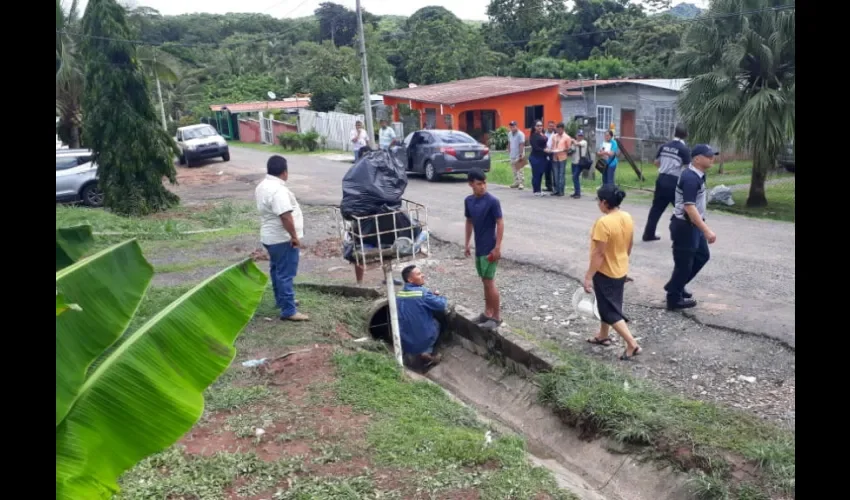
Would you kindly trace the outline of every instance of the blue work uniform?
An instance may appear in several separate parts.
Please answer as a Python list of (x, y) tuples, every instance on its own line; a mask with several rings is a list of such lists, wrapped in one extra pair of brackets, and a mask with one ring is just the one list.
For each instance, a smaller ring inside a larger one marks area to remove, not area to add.
[(406, 283), (401, 291), (396, 294), (396, 298), (398, 313), (399, 327), (403, 352), (410, 355), (431, 354), (439, 335), (439, 323), (433, 314), (447, 311), (447, 299), (435, 294), (425, 287)]

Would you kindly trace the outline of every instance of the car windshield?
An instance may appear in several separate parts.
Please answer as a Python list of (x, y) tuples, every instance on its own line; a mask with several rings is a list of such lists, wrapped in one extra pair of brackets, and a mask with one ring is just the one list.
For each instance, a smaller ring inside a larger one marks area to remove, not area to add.
[(183, 130), (183, 139), (186, 140), (208, 137), (217, 135), (217, 131), (210, 126), (205, 126), (207, 127), (202, 127), (190, 129)]
[(452, 132), (450, 133), (437, 134), (439, 141), (445, 144), (474, 144), (478, 142), (473, 138), (467, 134), (462, 132)]

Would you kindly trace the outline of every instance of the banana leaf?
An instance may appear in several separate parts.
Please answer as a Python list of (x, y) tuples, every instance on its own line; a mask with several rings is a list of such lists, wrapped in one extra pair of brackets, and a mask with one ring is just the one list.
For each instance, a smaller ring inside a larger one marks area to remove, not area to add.
[[(135, 313), (153, 276), (153, 269), (143, 256), (139, 244), (133, 239), (106, 249), (67, 267), (56, 273), (57, 306), (56, 329), (56, 425), (58, 426), (72, 405), (92, 363), (122, 335)], [(74, 303), (82, 310), (71, 314), (60, 314), (60, 297), (63, 303)]]
[[(65, 417), (57, 424), (56, 445), (56, 499), (60, 500), (108, 498), (118, 490), (117, 478), (140, 460), (173, 444), (201, 417), (204, 408), (203, 392), (230, 364), (235, 356), (234, 341), (257, 309), (268, 278), (248, 259), (227, 269), (204, 281), (168, 306), (130, 335), (96, 367), (84, 382)], [(57, 317), (57, 337), (74, 333), (64, 330), (62, 322), (67, 318), (91, 314), (84, 296), (67, 294), (70, 301), (81, 304), (82, 312)], [(88, 342), (88, 337), (78, 337), (78, 342)]]
[(87, 250), (93, 245), (94, 241), (91, 226), (84, 225), (56, 229), (56, 270), (58, 271), (72, 264), (84, 255)]

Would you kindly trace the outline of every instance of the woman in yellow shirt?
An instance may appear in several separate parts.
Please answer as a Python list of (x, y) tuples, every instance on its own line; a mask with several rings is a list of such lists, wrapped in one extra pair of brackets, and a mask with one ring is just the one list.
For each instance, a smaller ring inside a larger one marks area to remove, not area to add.
[(597, 200), (598, 206), (603, 215), (597, 219), (592, 228), (591, 237), (590, 263), (583, 284), (586, 292), (594, 291), (601, 320), (600, 330), (596, 336), (588, 339), (589, 343), (605, 346), (610, 346), (609, 330), (610, 326), (621, 336), (628, 346), (620, 359), (629, 360), (641, 353), (641, 349), (632, 336), (627, 325), (628, 319), (623, 312), (623, 304), (624, 288), (633, 241), (633, 222), (630, 214), (620, 209), (620, 205), (627, 194), (612, 184), (606, 184), (597, 191)]

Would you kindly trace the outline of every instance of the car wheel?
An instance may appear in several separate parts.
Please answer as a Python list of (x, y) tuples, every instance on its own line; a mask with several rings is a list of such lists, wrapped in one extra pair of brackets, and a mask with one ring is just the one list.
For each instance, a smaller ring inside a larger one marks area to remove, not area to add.
[(439, 178), (439, 174), (437, 174), (436, 170), (431, 161), (426, 161), (424, 168), (425, 178), (430, 182), (436, 182)]
[(185, 165), (186, 164), (186, 160), (185, 155), (181, 155), (178, 159), (178, 163), (181, 165)]
[(230, 161), (230, 156), (229, 152), (222, 155), (222, 157), (223, 161), (226, 162)]
[(83, 188), (80, 195), (82, 201), (86, 206), (93, 207), (99, 207), (103, 206), (104, 199), (104, 195), (103, 191), (99, 189), (97, 183), (90, 183)]

